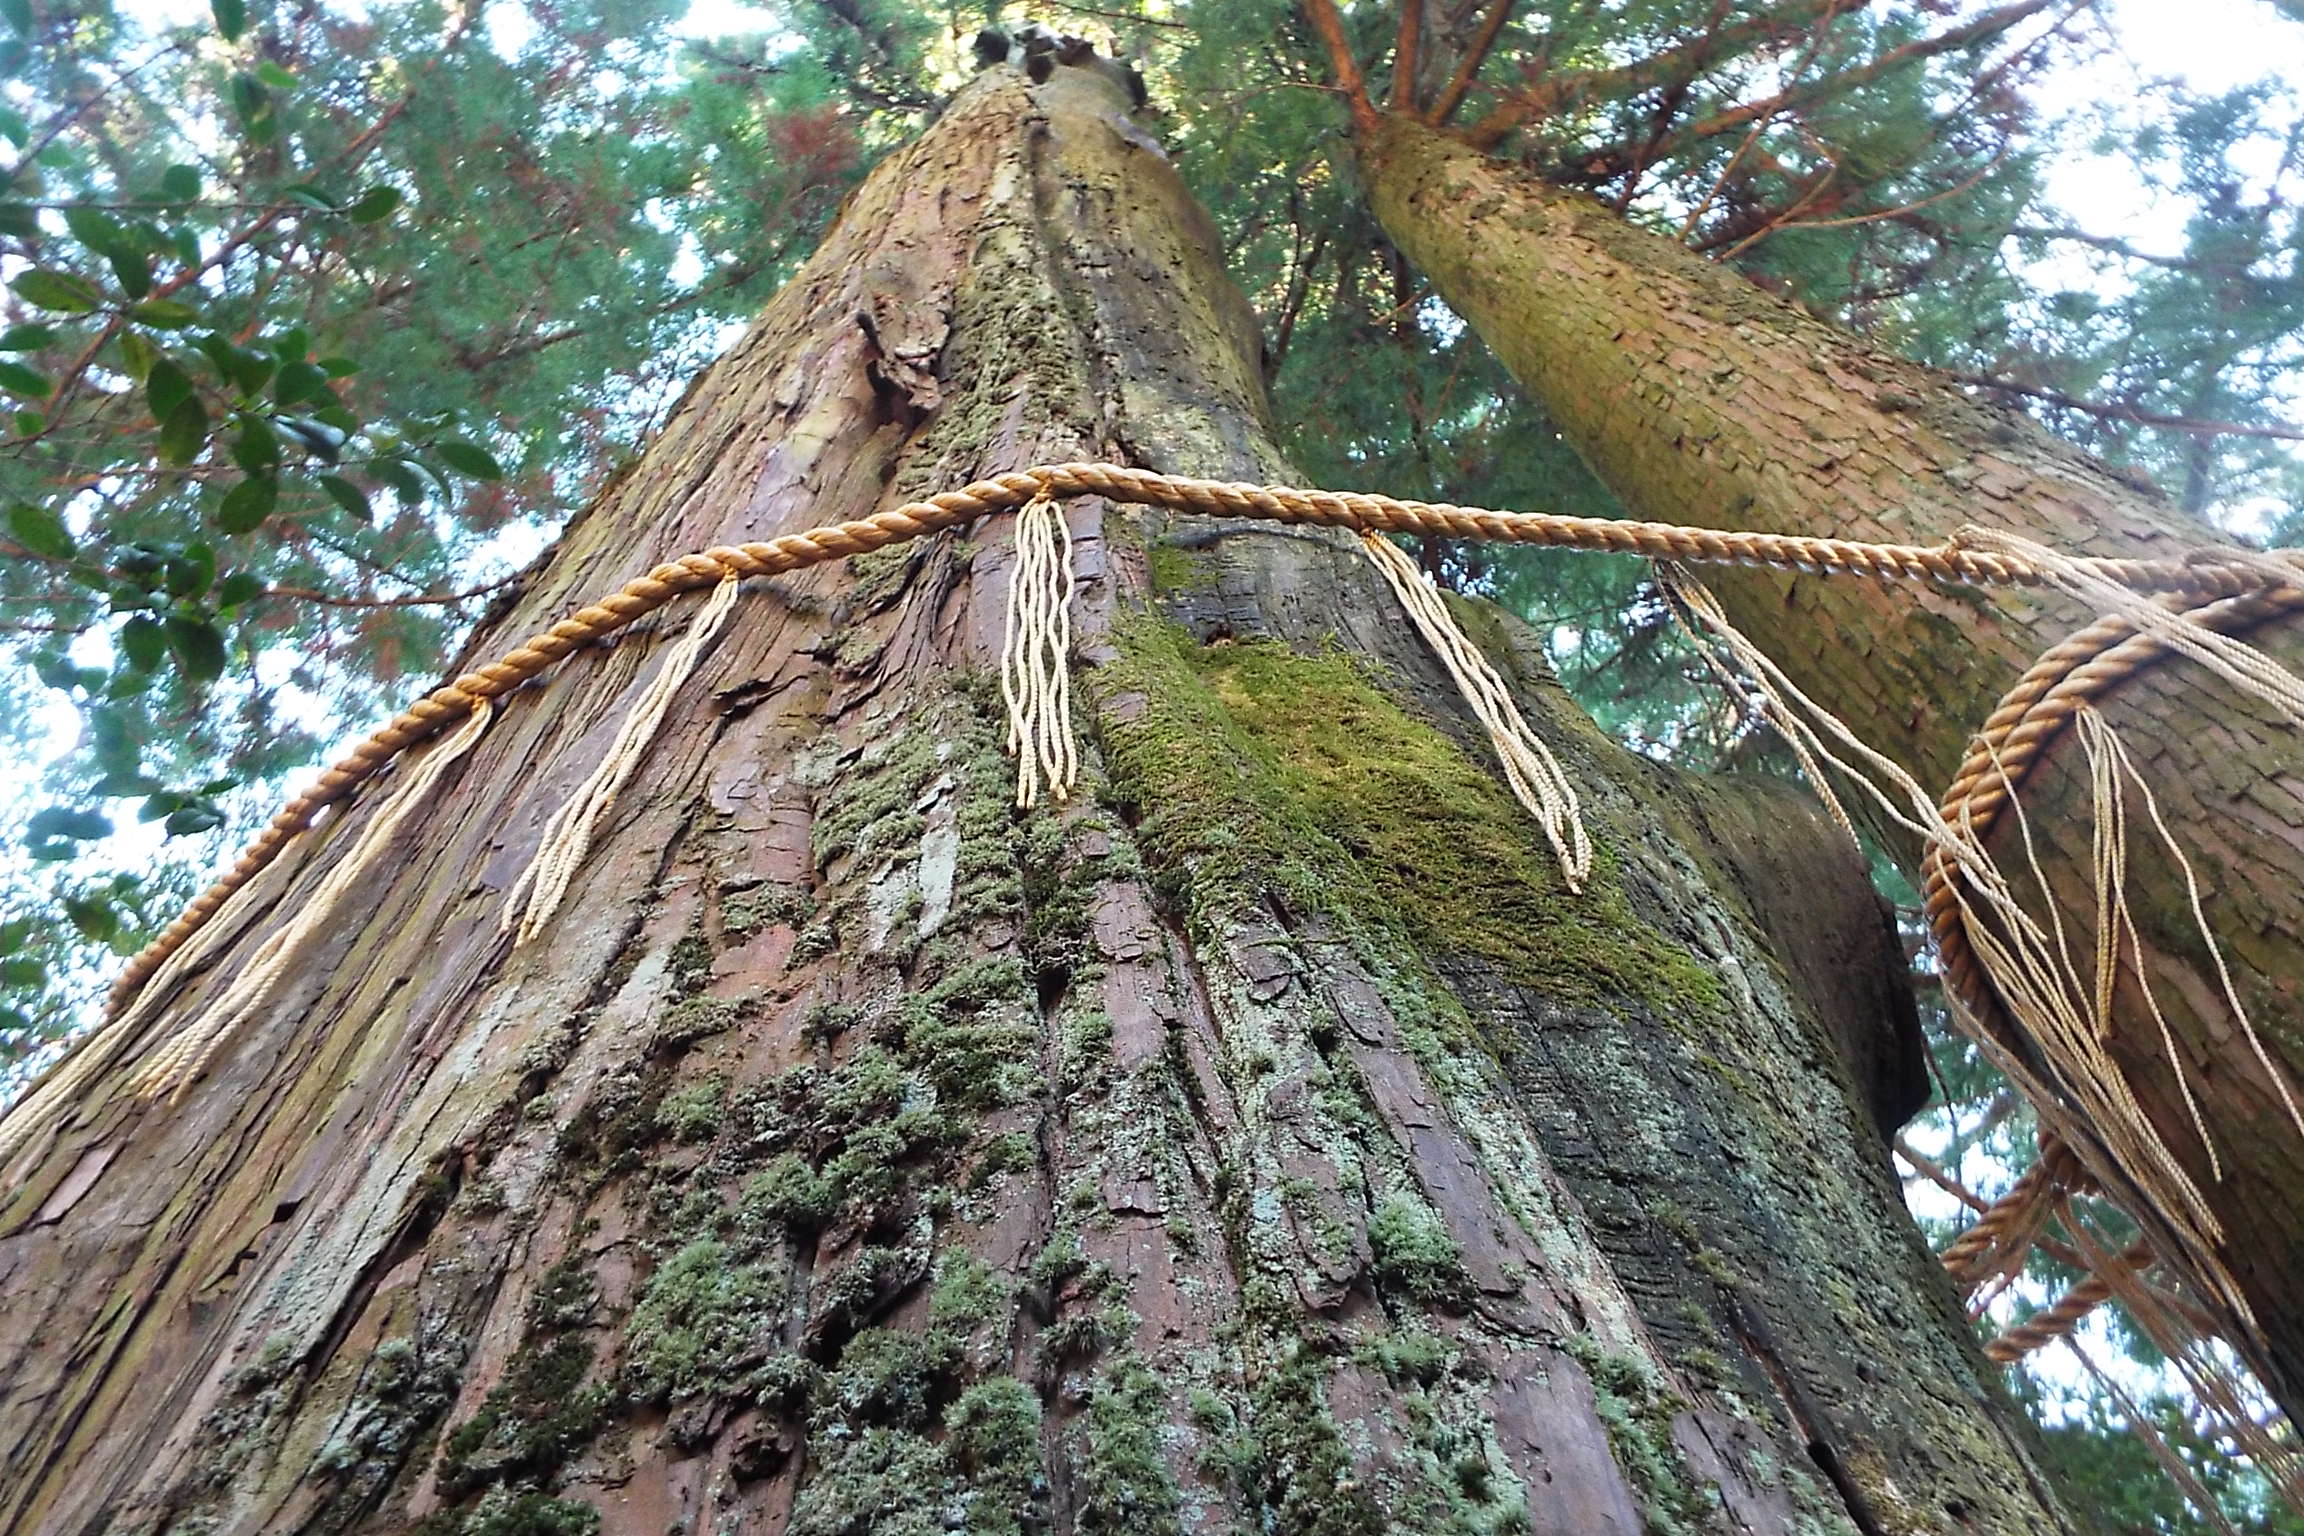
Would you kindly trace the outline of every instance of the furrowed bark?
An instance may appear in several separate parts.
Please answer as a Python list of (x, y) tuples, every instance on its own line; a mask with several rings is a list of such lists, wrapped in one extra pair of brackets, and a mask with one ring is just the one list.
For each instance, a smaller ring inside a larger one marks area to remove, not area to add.
[[(2210, 529), (2026, 422), (1967, 399), (1949, 379), (1856, 341), (1582, 196), (1550, 187), (1419, 125), (1393, 116), (1363, 135), (1358, 150), (1371, 202), (1388, 233), (1481, 335), (1634, 516), (1713, 526), (1930, 543), (1970, 523), (2005, 528), (2076, 554), (2172, 555), (2215, 538)], [(2224, 1170), (2216, 1179), (2155, 1023), (2140, 1006), (2132, 964), (2124, 972), (2115, 1056), (2160, 1134), (2204, 1190), (2225, 1231), (2221, 1254), (2255, 1311), (2258, 1369), (2292, 1412), (2304, 1407), (2304, 1309), (2295, 1305), (2294, 1277), (2304, 1265), (2304, 1143), (2225, 1002), (2172, 861), (2139, 845), (2130, 872), (2152, 980)], [(2164, 664), (2117, 689), (2101, 706), (2133, 750), (2203, 883), (2217, 940), (2235, 970), (2242, 1001), (2294, 1093), (2304, 1098), (2304, 742), (2265, 708), (2184, 664)], [(1706, 573), (1732, 618), (1818, 700), (1933, 787), (1949, 783), (1971, 732), (2030, 661), (2089, 617), (2058, 600), (1726, 572)], [(2089, 805), (2076, 744), (2066, 741), (2036, 770), (2023, 798), (2055, 907), (2069, 914), (2093, 913)], [(2293, 625), (2248, 637), (2295, 668), (2304, 642)], [(2003, 861), (2022, 860), (2004, 820)]]
[[(1577, 715), (1510, 625), (1463, 609), (1584, 787), (1603, 857), (1589, 893), (1567, 894), (1452, 696), (1349, 539), (1295, 530), (1182, 522), (1073, 503), (1092, 795), (1016, 814), (994, 686), (1010, 546), (1007, 520), (767, 584), (710, 651), (542, 943), (508, 951), (496, 913), (553, 807), (595, 761), (687, 604), (515, 699), (350, 914), (179, 1106), (132, 1106), (109, 1083), (17, 1162), (0, 1224), (0, 1528), (9, 1532), (664, 1531), (2055, 1531), (2066, 1524), (1897, 1195), (1879, 1136), (1832, 1036), (1894, 1035), (1893, 957), (1856, 865), (1817, 820), (1628, 757)], [(1221, 274), (1213, 231), (1104, 76), (1064, 66), (1042, 87), (995, 69), (862, 187), (822, 250), (566, 542), (479, 654), (667, 554), (827, 522), (1032, 461), (1116, 457), (1179, 473), (1276, 479), (1246, 302)], [(198, 1007), (372, 812), (363, 802), (289, 859), (275, 898), (170, 1013)], [(1739, 891), (1782, 870), (1851, 915), (1784, 967), (1760, 939), (1781, 908)], [(1903, 1085), (1873, 1064), (1861, 1073), (1890, 1120)]]

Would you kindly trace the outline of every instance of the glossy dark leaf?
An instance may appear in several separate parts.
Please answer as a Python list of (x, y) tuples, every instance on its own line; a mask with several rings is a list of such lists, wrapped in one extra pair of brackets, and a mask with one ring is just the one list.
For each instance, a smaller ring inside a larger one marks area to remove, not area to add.
[(133, 671), (148, 673), (155, 669), (166, 656), (167, 637), (159, 621), (140, 613), (129, 616), (116, 633), (115, 640), (121, 654)]
[(247, 12), (245, 0), (211, 0), (211, 9), (220, 35), (226, 43), (237, 42), (246, 26)]
[(0, 388), (15, 394), (32, 398), (46, 398), (54, 388), (52, 381), (32, 368), (13, 361), (0, 361)]

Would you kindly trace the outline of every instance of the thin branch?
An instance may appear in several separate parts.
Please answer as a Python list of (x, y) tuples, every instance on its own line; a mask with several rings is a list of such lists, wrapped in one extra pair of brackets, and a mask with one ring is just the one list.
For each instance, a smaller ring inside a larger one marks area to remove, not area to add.
[(2016, 0), (2012, 3), (1984, 13), (1948, 31), (1896, 47), (1859, 66), (1803, 86), (1795, 86), (1763, 100), (1725, 110), (1695, 124), (1675, 139), (1670, 149), (1676, 151), (1690, 143), (1731, 132), (1758, 120), (1866, 85), (1909, 65), (1962, 48), (1990, 41), (2018, 23), (2061, 2), (2057, 0)]
[(2006, 157), (2005, 150), (1961, 182), (1930, 195), (1893, 208), (1833, 218), (1793, 221), (1789, 217), (1798, 208), (1797, 204), (1724, 252), (1719, 259), (1723, 261), (1732, 260), (1763, 240), (1786, 229), (1817, 229), (1852, 226), (1898, 219), (1921, 209), (1963, 194), (1971, 190), (1995, 170)]
[[(1599, 69), (1547, 73), (1520, 90), (1508, 94), (1501, 104), (1464, 135), (1476, 148), (1491, 149), (1523, 124), (1554, 117), (1597, 95), (1631, 94), (1682, 79), (1693, 81), (1714, 63), (1737, 57), (1756, 44), (1785, 41), (1811, 27), (1818, 18), (1844, 10), (1837, 0), (1797, 0), (1793, 3), (1737, 23), (1708, 29), (1705, 33), (1631, 63)], [(1865, 0), (1857, 0), (1844, 11), (1860, 9)]]
[(1479, 70), (1491, 53), (1499, 36), (1514, 7), (1514, 0), (1493, 0), (1478, 33), (1459, 61), (1456, 70), (1440, 95), (1422, 117), (1427, 124), (1436, 127), (1445, 124), (1460, 106)]
[(1337, 87), (1343, 94), (1356, 131), (1364, 133), (1374, 130), (1379, 123), (1379, 114), (1368, 96), (1363, 75), (1345, 34), (1343, 21), (1332, 0), (1302, 0), (1303, 13), (1327, 52)]
[(2304, 428), (2285, 424), (2246, 424), (2148, 412), (2132, 406), (2087, 401), (2046, 387), (2026, 385), (1986, 375), (1954, 375), (1961, 384), (2040, 400), (2055, 407), (2076, 411), (2103, 419), (2206, 437), (2237, 436), (2304, 442)]
[(520, 582), (525, 573), (516, 573), (460, 592), (411, 594), (395, 597), (372, 597), (335, 594), (316, 589), (295, 587), (271, 587), (258, 595), (265, 599), (280, 599), (332, 607), (356, 609), (383, 609), (428, 606), (454, 606), (488, 596)]

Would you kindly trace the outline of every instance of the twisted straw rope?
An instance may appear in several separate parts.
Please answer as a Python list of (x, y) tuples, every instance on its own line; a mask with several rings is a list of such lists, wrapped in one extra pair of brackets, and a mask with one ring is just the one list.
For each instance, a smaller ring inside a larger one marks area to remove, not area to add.
[[(408, 747), (469, 714), (477, 702), (509, 694), (582, 646), (637, 621), (682, 594), (723, 580), (785, 573), (962, 525), (1038, 498), (1089, 495), (1203, 515), (1510, 542), (1681, 560), (1966, 585), (2042, 585), (2048, 575), (2019, 555), (1968, 549), (1957, 539), (1935, 546), (1890, 545), (1750, 532), (1727, 532), (1657, 523), (1493, 511), (1362, 494), (1195, 480), (1109, 464), (1072, 463), (1013, 472), (856, 520), (760, 542), (714, 548), (669, 561), (533, 636), (510, 652), (432, 692), (379, 729), (287, 803), (232, 867), (129, 963), (110, 991), (106, 1018), (116, 1018), (154, 972), (326, 807), (348, 794)], [(2284, 586), (2281, 569), (2248, 552), (2204, 550), (2182, 559), (2082, 561), (2086, 569), (2133, 588), (2214, 599), (2284, 590), (2304, 605), (2304, 591)]]
[[(2070, 1334), (2085, 1318), (2114, 1294), (2115, 1286), (2100, 1270), (2075, 1283), (2060, 1299), (2023, 1322), (2007, 1328), (1985, 1346), (1986, 1356), (1998, 1363), (2010, 1363)], [(2149, 1241), (2138, 1240), (2111, 1262), (2131, 1275), (2153, 1264), (2156, 1256)]]

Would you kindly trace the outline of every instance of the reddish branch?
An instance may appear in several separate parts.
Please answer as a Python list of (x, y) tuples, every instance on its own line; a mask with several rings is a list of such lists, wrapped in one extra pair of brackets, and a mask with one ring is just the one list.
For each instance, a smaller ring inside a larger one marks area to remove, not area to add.
[(1345, 33), (1343, 21), (1332, 0), (1303, 0), (1303, 13), (1328, 55), (1338, 88), (1344, 97), (1356, 130), (1366, 132), (1377, 127), (1379, 115), (1367, 93), (1364, 78)]
[(1598, 95), (1620, 95), (1693, 80), (1718, 60), (1742, 54), (1760, 43), (1787, 43), (1807, 33), (1820, 19), (1860, 8), (1862, 3), (1843, 5), (1836, 0), (1799, 0), (1737, 23), (1710, 28), (1698, 36), (1631, 63), (1605, 68), (1551, 73), (1512, 93), (1495, 109), (1465, 133), (1468, 143), (1489, 150), (1523, 124), (1554, 118)]
[(1949, 52), (1990, 41), (2023, 20), (2050, 8), (2060, 0), (2015, 0), (1945, 32), (1896, 47), (1855, 68), (1723, 111), (1698, 122), (1675, 136), (1669, 150), (1676, 151), (1699, 140), (1735, 131), (1752, 123), (1867, 85), (1908, 65)]

